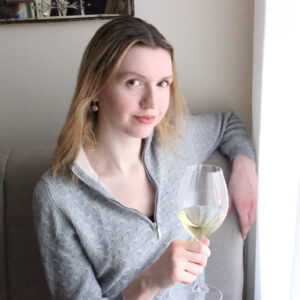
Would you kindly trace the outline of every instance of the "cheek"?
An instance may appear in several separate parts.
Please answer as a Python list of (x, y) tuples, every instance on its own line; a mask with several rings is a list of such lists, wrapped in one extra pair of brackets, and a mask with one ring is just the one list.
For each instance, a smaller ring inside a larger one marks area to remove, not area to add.
[(136, 95), (132, 95), (127, 93), (122, 92), (124, 93), (121, 93), (117, 96), (115, 97), (114, 106), (116, 112), (121, 115), (127, 115), (132, 113), (136, 111), (137, 110), (138, 102), (137, 100), (136, 102)]
[(116, 97), (112, 98), (112, 100), (110, 104), (111, 109), (117, 113), (119, 114), (123, 112), (126, 107), (124, 104), (125, 103), (121, 100), (123, 99), (119, 97)]
[(167, 111), (169, 107), (170, 101), (170, 93), (167, 93), (169, 94), (165, 96), (160, 103), (160, 109), (162, 116), (163, 114), (164, 116)]
[(120, 93), (116, 90), (116, 91), (104, 94), (103, 95), (103, 106), (105, 107), (105, 111), (111, 116), (114, 115), (119, 117), (119, 118), (123, 116), (130, 110), (130, 105), (131, 107), (130, 101), (124, 97), (124, 94)]

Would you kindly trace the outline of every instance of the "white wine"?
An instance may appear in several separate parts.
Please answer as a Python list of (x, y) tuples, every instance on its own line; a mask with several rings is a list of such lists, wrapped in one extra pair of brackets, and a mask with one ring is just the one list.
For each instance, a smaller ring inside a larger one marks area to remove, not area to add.
[(213, 206), (194, 206), (192, 207), (186, 208), (182, 210), (178, 213), (178, 217), (183, 225), (192, 236), (200, 242), (204, 237), (209, 237), (222, 223), (225, 218), (226, 213), (223, 209), (217, 208)]

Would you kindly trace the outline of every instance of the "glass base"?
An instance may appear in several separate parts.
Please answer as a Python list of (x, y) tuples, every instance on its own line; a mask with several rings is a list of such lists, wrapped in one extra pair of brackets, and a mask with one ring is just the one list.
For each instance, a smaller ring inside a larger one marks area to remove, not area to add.
[(178, 284), (170, 290), (170, 298), (173, 300), (222, 300), (223, 298), (223, 294), (220, 290), (215, 287), (211, 285), (199, 286), (192, 284), (193, 285), (183, 284)]

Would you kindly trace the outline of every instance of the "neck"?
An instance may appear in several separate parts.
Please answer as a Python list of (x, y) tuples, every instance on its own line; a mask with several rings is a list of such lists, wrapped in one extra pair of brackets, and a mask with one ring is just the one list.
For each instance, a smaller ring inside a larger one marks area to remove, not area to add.
[(105, 134), (105, 131), (100, 130), (96, 132), (96, 142), (95, 147), (91, 150), (87, 150), (87, 155), (91, 164), (96, 171), (100, 175), (105, 175), (114, 172), (120, 172), (124, 174), (128, 174), (133, 169), (137, 167), (141, 162), (143, 146), (143, 139), (126, 136), (116, 137), (113, 138), (109, 135)]

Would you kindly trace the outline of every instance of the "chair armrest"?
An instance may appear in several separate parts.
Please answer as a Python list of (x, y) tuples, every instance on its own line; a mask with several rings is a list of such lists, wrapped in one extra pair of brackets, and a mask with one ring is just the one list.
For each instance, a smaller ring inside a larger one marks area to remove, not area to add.
[[(235, 209), (233, 206), (230, 213), (226, 218), (224, 222), (221, 226), (211, 237), (211, 244), (210, 246), (212, 254), (208, 261), (206, 269), (206, 282), (215, 286), (222, 290), (224, 297), (223, 299), (238, 300), (242, 299), (244, 280), (244, 271), (243, 252), (244, 242), (241, 236), (239, 226), (238, 217)], [(229, 181), (231, 170), (231, 165), (229, 161), (225, 156), (218, 152), (215, 152), (212, 156), (206, 163), (217, 165), (222, 168), (226, 181)]]
[(11, 147), (2, 147), (0, 150), (0, 299), (7, 300), (7, 282), (6, 269), (7, 271), (6, 264), (6, 255), (5, 232), (5, 223), (4, 204), (5, 206), (4, 199), (4, 192), (5, 194), (4, 187), (5, 175), (6, 165), (9, 154), (11, 150)]

